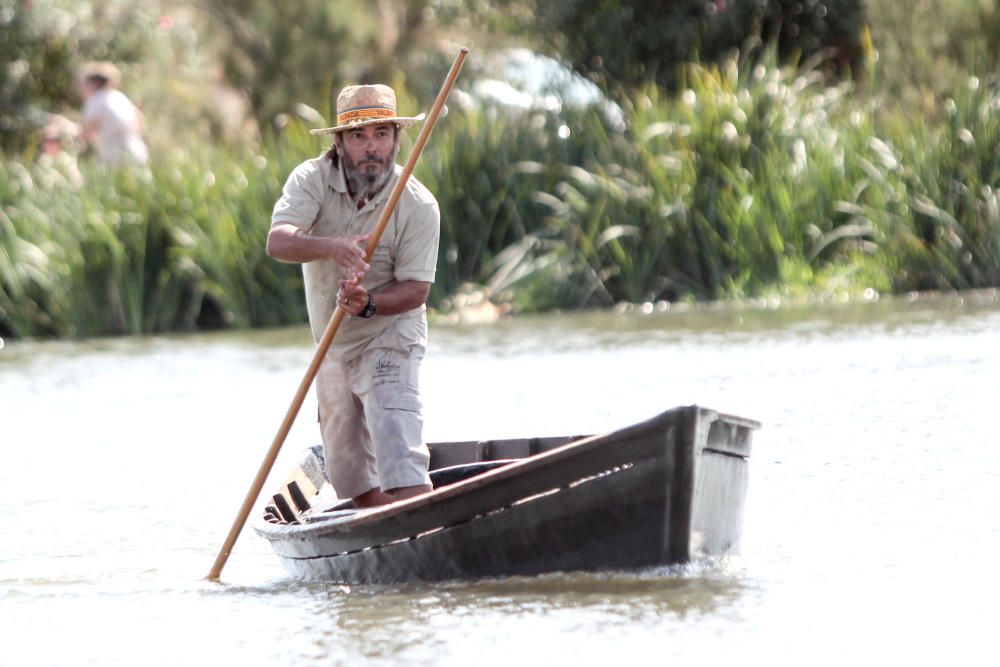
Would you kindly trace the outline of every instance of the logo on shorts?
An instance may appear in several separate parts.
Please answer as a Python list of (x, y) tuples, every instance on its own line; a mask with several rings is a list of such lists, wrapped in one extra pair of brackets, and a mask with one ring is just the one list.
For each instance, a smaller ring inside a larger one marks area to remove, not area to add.
[(375, 377), (380, 378), (396, 374), (400, 369), (400, 365), (393, 361), (391, 351), (386, 351), (378, 360), (375, 366)]

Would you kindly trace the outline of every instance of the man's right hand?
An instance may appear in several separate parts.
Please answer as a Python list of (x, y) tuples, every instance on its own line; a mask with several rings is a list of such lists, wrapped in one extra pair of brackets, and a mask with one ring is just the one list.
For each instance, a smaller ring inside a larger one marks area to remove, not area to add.
[(371, 234), (342, 237), (326, 237), (309, 235), (293, 224), (279, 221), (271, 226), (267, 240), (267, 253), (272, 257), (281, 261), (295, 263), (303, 263), (321, 260), (334, 260), (346, 276), (353, 277), (368, 270), (369, 266), (364, 260), (364, 251), (361, 246), (370, 239)]
[(363, 273), (368, 270), (369, 264), (364, 261), (364, 252), (363, 247), (371, 237), (371, 233), (363, 235), (356, 235), (344, 238), (331, 238), (327, 239), (330, 249), (330, 258), (334, 260), (346, 275), (355, 276)]

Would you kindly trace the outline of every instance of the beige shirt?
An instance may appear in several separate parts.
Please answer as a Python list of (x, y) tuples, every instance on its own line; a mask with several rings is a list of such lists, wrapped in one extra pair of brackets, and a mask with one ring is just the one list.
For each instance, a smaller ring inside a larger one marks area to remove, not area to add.
[[(394, 174), (375, 198), (359, 210), (348, 192), (344, 175), (327, 157), (321, 156), (301, 163), (289, 176), (272, 213), (272, 224), (291, 223), (312, 235), (342, 237), (373, 232), (402, 170), (397, 164)], [(373, 292), (393, 280), (433, 282), (437, 263), (440, 217), (437, 201), (426, 188), (411, 176), (381, 238), (362, 283), (366, 290)], [(413, 342), (426, 344), (426, 307), (422, 306), (399, 315), (387, 316), (377, 314), (371, 318), (345, 317), (328, 354), (333, 358), (352, 359), (371, 346), (395, 347)], [(303, 263), (307, 307), (314, 340), (318, 342), (334, 312), (340, 280), (345, 277), (333, 259)]]

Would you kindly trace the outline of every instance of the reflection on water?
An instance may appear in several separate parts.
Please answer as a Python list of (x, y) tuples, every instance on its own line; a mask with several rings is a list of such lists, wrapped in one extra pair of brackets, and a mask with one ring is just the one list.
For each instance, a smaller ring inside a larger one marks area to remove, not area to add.
[[(50, 343), (9, 341), (0, 354), (0, 593), (0, 664), (296, 664), (418, 664), (599, 663), (646, 656), (713, 662), (740, 657), (816, 662), (927, 659), (958, 660), (985, 650), (1000, 589), (990, 567), (1000, 556), (1000, 456), (994, 425), (1000, 364), (1000, 297), (987, 293), (774, 309), (772, 304), (546, 316), (510, 319), (491, 327), (434, 327), (423, 379), (429, 440), (600, 432), (619, 427), (675, 405), (697, 403), (764, 421), (755, 441), (742, 557), (683, 569), (379, 587), (341, 587), (289, 581), (265, 542), (245, 532), (219, 585), (202, 581), (311, 355), (307, 329)], [(316, 441), (315, 404), (308, 401), (275, 468), (281, 476), (302, 449)]]
[[(577, 636), (583, 644), (596, 637), (626, 636), (634, 651), (663, 645), (656, 629), (729, 614), (745, 583), (716, 566), (678, 570), (663, 569), (639, 573), (565, 574), (464, 583), (422, 584), (353, 587), (283, 582), (261, 588), (238, 588), (217, 593), (268, 599), (273, 606), (301, 605), (305, 623), (296, 632), (309, 640), (308, 649), (296, 653), (296, 659), (321, 659), (325, 656), (336, 655), (391, 664), (402, 659), (429, 664), (450, 664), (463, 657), (495, 665), (520, 655), (533, 664), (542, 660), (560, 664), (566, 659), (567, 639)], [(629, 653), (629, 649), (610, 644), (602, 650), (610, 657)], [(490, 655), (491, 645), (510, 643), (503, 655)], [(633, 635), (636, 628), (644, 629), (645, 637)]]

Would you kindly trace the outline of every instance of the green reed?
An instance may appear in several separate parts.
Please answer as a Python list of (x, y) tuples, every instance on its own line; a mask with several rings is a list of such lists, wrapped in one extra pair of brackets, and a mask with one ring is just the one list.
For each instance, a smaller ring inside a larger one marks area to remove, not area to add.
[[(1000, 100), (995, 79), (962, 81), (940, 122), (883, 110), (845, 84), (831, 87), (808, 72), (764, 66), (744, 67), (735, 61), (722, 67), (688, 67), (680, 95), (668, 98), (652, 87), (634, 98), (620, 120), (597, 108), (551, 112), (457, 107), (439, 126), (415, 173), (438, 197), (442, 212), (441, 252), (432, 305), (447, 308), (450, 296), (473, 288), (522, 310), (583, 307), (629, 301), (712, 299), (858, 290), (952, 289), (1000, 285)], [(72, 336), (273, 325), (304, 319), (301, 270), (269, 259), (263, 250), (271, 209), (291, 168), (325, 148), (294, 121), (257, 148), (196, 145), (157, 153), (151, 169), (106, 173), (84, 162), (83, 185), (75, 185), (68, 166), (46, 166), (31, 158), (0, 160), (0, 336)]]
[(304, 313), (299, 269), (267, 259), (263, 245), (276, 192), (292, 163), (281, 163), (282, 150), (266, 156), (249, 151), (233, 152), (198, 147), (174, 154), (160, 155), (150, 169), (126, 169), (107, 174), (95, 165), (84, 165), (82, 187), (63, 177), (65, 169), (38, 164), (27, 167), (12, 161), (0, 163), (0, 193), (5, 201), (0, 217), (0, 328), (14, 335), (83, 336), (110, 333), (138, 333), (211, 327), (271, 325), (301, 319)]
[[(722, 68), (689, 67), (684, 90), (677, 98), (665, 99), (653, 88), (633, 101), (626, 133), (605, 133), (585, 159), (558, 165), (557, 183), (537, 193), (548, 213), (529, 233), (549, 242), (517, 257), (522, 264), (534, 262), (546, 270), (522, 272), (521, 284), (538, 283), (553, 301), (541, 297), (527, 307), (568, 307), (620, 301), (738, 298), (776, 293), (969, 288), (1000, 284), (997, 151), (1000, 113), (996, 84), (973, 80), (956, 91), (945, 126), (929, 126), (922, 117), (880, 114), (876, 103), (855, 95), (848, 84), (830, 87), (814, 74), (758, 65), (746, 71), (735, 61)], [(539, 259), (557, 253), (560, 270)]]

